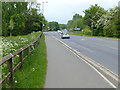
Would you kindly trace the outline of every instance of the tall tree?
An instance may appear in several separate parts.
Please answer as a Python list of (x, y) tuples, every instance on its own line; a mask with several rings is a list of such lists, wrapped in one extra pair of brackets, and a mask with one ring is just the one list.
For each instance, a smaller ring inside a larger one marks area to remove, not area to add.
[(118, 7), (114, 7), (116, 8), (110, 8), (109, 12), (107, 12), (109, 13), (104, 16), (107, 16), (103, 18), (106, 19), (104, 21), (105, 25), (103, 29), (104, 29), (104, 35), (107, 36), (116, 37), (120, 37), (120, 23), (119, 18), (120, 16)]
[(37, 31), (42, 30), (42, 26), (44, 22), (45, 25), (46, 21), (44, 17), (40, 12), (39, 4), (32, 2), (27, 3), (29, 2), (2, 2), (3, 6), (2, 4), (2, 33), (3, 31), (2, 35), (4, 36), (15, 35), (21, 35), (31, 33), (33, 31)]
[(102, 15), (106, 13), (106, 10), (105, 12), (104, 8), (101, 7), (96, 4), (93, 6), (92, 4), (90, 8), (85, 10), (84, 13), (85, 13), (84, 20), (83, 20), (85, 25), (88, 25), (90, 28), (93, 23), (94, 31), (94, 35), (98, 35), (99, 34), (99, 30), (97, 28), (97, 24), (96, 26), (97, 21), (101, 18)]
[(83, 23), (82, 18), (82, 16), (78, 14), (75, 14), (72, 19), (73, 20), (69, 20), (67, 24), (68, 30), (75, 30), (75, 28), (80, 28), (81, 31), (85, 26)]
[(49, 22), (49, 25), (48, 26), (51, 31), (56, 31), (60, 29), (60, 27), (58, 23), (59, 22), (52, 21), (54, 22)]
[(59, 24), (61, 30), (62, 29), (67, 29), (67, 25), (65, 24)]

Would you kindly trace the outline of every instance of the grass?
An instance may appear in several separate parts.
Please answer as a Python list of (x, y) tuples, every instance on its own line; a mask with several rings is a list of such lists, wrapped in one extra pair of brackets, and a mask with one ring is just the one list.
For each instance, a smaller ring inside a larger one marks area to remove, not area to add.
[(114, 37), (108, 37), (100, 36), (96, 36), (86, 35), (81, 32), (75, 31), (77, 32), (68, 32), (72, 35), (85, 36), (90, 37), (101, 38), (114, 39), (120, 39), (120, 38)]
[(0, 37), (1, 38), (2, 38), (2, 45), (0, 45), (0, 47), (1, 47), (3, 52), (3, 56), (5, 56), (17, 50), (18, 49), (19, 49), (24, 46), (35, 40), (40, 34), (42, 32), (35, 32), (31, 33), (27, 35), (15, 36), (7, 37)]
[[(46, 50), (45, 39), (43, 35), (40, 41), (39, 40), (40, 45), (37, 46), (33, 52), (33, 54), (32, 54), (25, 60), (23, 69), (22, 71), (20, 70), (17, 71), (14, 76), (14, 82), (15, 88), (25, 88), (32, 87), (36, 88), (40, 87), (39, 88), (43, 86), (45, 78), (46, 72), (46, 66), (47, 62), (46, 57)], [(6, 52), (8, 53), (4, 53), (5, 51), (3, 52), (5, 56), (6, 55), (11, 52), (14, 52), (11, 50), (16, 50), (35, 40), (40, 34), (42, 32), (34, 32), (28, 35), (9, 37), (2, 37), (3, 39), (2, 43), (3, 48), (7, 47)], [(0, 80), (8, 73), (7, 65), (7, 61), (6, 63), (1, 66), (0, 65), (0, 70), (2, 70), (2, 74), (1, 73), (0, 71)], [(18, 55), (14, 57), (14, 67), (17, 63), (18, 65), (19, 59), (19, 55)], [(3, 88), (9, 88), (8, 80), (3, 86)], [(23, 57), (25, 53), (26, 52), (23, 52)], [(8, 40), (8, 44), (6, 46), (6, 44)], [(32, 83), (28, 83), (29, 80)], [(11, 46), (10, 48), (8, 47)], [(25, 78), (28, 77), (27, 79)], [(33, 81), (31, 80), (34, 79)], [(37, 75), (37, 79), (36, 77)], [(1, 76), (2, 75), (2, 78)], [(39, 84), (36, 84), (37, 83)]]
[[(18, 49), (19, 49), (24, 46), (35, 40), (40, 34), (42, 32), (33, 32), (27, 35), (16, 36), (6, 37), (0, 37), (0, 40), (2, 39), (2, 41), (0, 41), (0, 44), (1, 42), (0, 47), (0, 52), (3, 54), (0, 54), (0, 59), (5, 56), (17, 50)], [(0, 81), (8, 72), (7, 62), (6, 62), (1, 66), (0, 67)], [(19, 55), (18, 55), (14, 57), (14, 62), (13, 60), (14, 64), (13, 66), (15, 67), (15, 65), (17, 65), (19, 61), (18, 57), (19, 59)], [(25, 50), (23, 53), (24, 56), (25, 52)]]
[(33, 54), (30, 55), (25, 61), (23, 65), (23, 66), (22, 70), (18, 70), (15, 74), (14, 84), (15, 88), (43, 88), (44, 82), (45, 84), (45, 79), (47, 67), (46, 51), (45, 39), (44, 34), (39, 42), (40, 44), (34, 49)]

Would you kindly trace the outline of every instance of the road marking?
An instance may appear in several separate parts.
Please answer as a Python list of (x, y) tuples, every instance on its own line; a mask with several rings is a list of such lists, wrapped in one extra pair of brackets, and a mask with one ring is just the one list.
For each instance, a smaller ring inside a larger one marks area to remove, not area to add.
[[(86, 63), (98, 73), (102, 78), (114, 88), (117, 88), (117, 86), (116, 86), (104, 76), (101, 72), (97, 70), (95, 66), (92, 65), (87, 61), (82, 58), (77, 54), (79, 52), (77, 51), (74, 49), (73, 49), (69, 46), (60, 40), (53, 36), (52, 37), (54, 38), (58, 41), (63, 44), (65, 48), (66, 48), (76, 55), (78, 58), (82, 59), (82, 61), (84, 61)], [(115, 78), (113, 79), (117, 80), (116, 77), (112, 76), (110, 77)], [(108, 72), (107, 71), (108, 76), (109, 74), (109, 73), (113, 73), (111, 72), (108, 73)], [(103, 68), (102, 66), (100, 69)], [(103, 71), (106, 73), (104, 70)], [(77, 53), (76, 54), (76, 52), (77, 52)]]
[[(99, 75), (109, 83), (113, 88), (118, 88), (112, 83), (100, 72), (93, 66), (86, 61), (84, 60), (79, 56), (77, 54), (70, 50), (70, 51), (76, 55), (79, 59), (82, 59), (82, 61), (83, 61), (96, 71)], [(67, 49), (69, 50), (68, 47)]]
[(76, 50), (72, 48), (57, 38), (51, 35), (51, 36), (61, 43), (72, 51), (76, 53), (78, 54), (76, 55), (78, 55), (82, 58), (89, 62), (90, 63), (95, 64), (95, 66), (97, 66), (101, 69), (103, 69), (101, 70), (105, 72), (106, 71), (108, 75), (111, 74), (113, 75), (109, 75), (117, 81), (118, 81), (118, 78), (119, 76), (107, 68), (98, 63), (94, 60), (82, 54)]
[(86, 39), (82, 38), (81, 40), (84, 41)]

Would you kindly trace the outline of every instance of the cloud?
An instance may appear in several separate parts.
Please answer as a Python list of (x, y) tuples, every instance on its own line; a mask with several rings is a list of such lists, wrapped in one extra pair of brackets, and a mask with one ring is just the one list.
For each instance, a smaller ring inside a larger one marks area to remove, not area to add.
[(112, 8), (118, 5), (118, 1), (120, 0), (36, 0), (39, 2), (47, 1), (49, 2), (44, 5), (45, 12), (44, 14), (47, 20), (50, 21), (58, 21), (60, 23), (67, 23), (68, 20), (72, 19), (72, 16), (76, 13), (72, 13), (74, 12), (78, 13), (82, 15), (84, 15), (83, 11), (86, 9), (87, 9), (92, 5), (97, 4), (102, 7), (106, 9), (104, 10), (109, 10), (107, 9)]

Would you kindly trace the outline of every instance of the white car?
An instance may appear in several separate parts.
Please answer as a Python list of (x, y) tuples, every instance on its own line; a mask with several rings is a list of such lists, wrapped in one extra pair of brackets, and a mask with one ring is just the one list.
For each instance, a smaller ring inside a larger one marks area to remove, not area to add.
[(59, 30), (56, 32), (61, 33), (63, 32)]
[(70, 39), (70, 36), (68, 32), (67, 31), (63, 31), (61, 34), (61, 38), (63, 39), (66, 38)]

